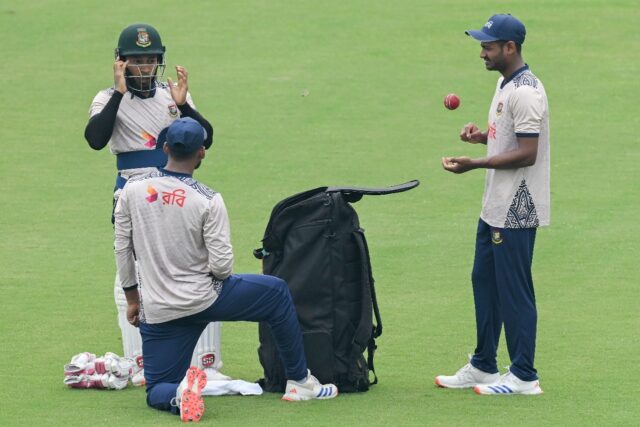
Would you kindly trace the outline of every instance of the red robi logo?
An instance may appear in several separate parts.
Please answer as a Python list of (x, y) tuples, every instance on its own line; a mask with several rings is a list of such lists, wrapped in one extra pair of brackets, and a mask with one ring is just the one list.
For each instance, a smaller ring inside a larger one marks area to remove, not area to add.
[(491, 123), (488, 130), (488, 138), (496, 140), (496, 125), (495, 123)]

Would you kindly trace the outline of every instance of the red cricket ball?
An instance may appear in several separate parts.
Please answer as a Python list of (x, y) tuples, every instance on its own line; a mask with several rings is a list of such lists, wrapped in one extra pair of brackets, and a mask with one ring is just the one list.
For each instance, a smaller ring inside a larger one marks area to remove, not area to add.
[(444, 99), (444, 104), (446, 108), (450, 110), (454, 110), (459, 107), (460, 103), (460, 99), (456, 94), (452, 93), (449, 93)]

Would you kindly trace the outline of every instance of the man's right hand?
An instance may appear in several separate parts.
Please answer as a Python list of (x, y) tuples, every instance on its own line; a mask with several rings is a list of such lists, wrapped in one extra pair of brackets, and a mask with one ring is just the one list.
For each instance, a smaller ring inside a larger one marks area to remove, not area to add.
[(473, 123), (467, 123), (462, 129), (460, 133), (460, 139), (465, 142), (468, 142), (474, 144), (479, 143), (486, 144), (488, 132), (483, 132)]
[(124, 95), (126, 93), (127, 89), (125, 77), (125, 73), (127, 65), (128, 65), (128, 61), (122, 61), (119, 57), (114, 63), (113, 69), (114, 71), (114, 79), (115, 89), (119, 92)]

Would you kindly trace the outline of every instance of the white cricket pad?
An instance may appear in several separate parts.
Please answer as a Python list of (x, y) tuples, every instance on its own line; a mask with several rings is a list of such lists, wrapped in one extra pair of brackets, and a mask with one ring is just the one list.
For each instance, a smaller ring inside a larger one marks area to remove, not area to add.
[(219, 371), (223, 365), (221, 355), (221, 322), (213, 322), (209, 323), (201, 335), (198, 341), (192, 357), (192, 365), (204, 370), (212, 369)]

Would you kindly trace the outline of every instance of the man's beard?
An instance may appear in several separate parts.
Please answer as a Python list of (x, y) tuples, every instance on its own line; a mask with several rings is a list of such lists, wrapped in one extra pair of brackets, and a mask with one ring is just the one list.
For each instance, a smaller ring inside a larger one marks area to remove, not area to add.
[(129, 76), (127, 79), (127, 83), (129, 87), (136, 91), (143, 92), (148, 92), (154, 89), (156, 85), (155, 82), (155, 77), (133, 77)]

